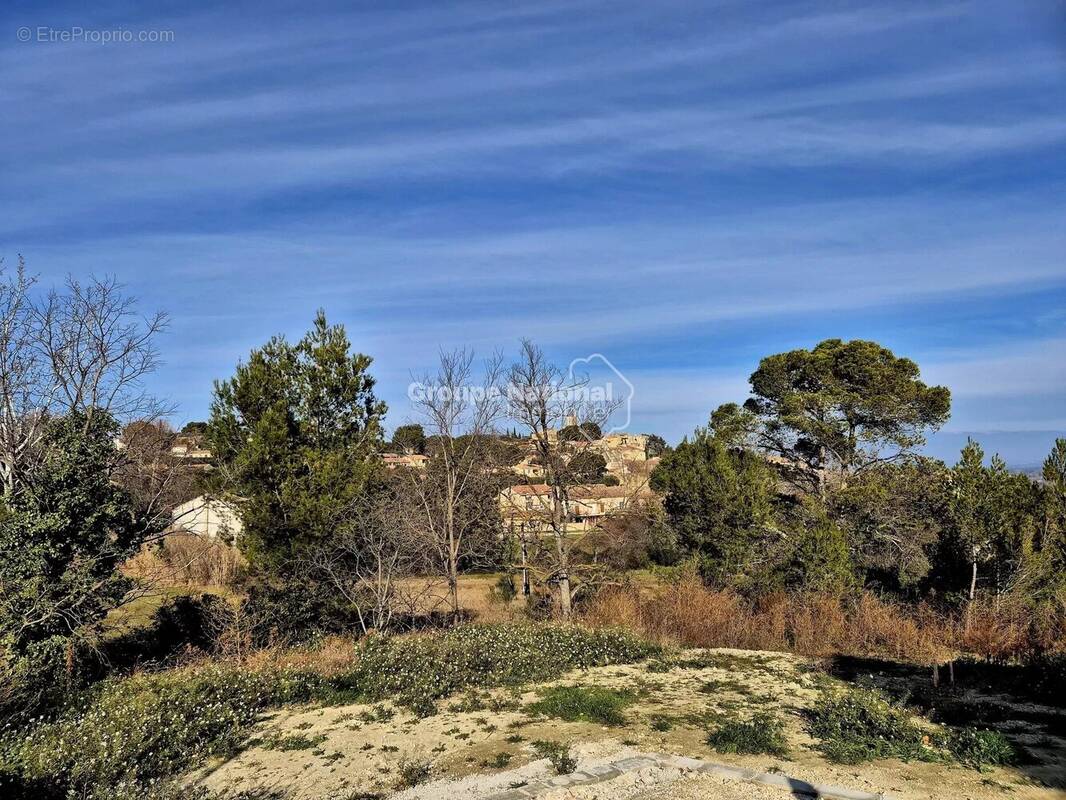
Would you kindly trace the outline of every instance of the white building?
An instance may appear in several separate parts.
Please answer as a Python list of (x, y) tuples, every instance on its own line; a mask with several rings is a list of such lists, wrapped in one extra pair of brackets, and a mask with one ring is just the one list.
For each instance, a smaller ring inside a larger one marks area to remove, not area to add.
[(172, 530), (186, 532), (212, 539), (220, 539), (227, 542), (235, 542), (242, 532), (243, 528), (238, 509), (229, 502), (203, 495), (175, 507), (172, 511)]
[[(596, 528), (608, 518), (640, 505), (656, 500), (656, 494), (645, 486), (635, 489), (619, 486), (593, 485), (576, 485), (568, 488), (568, 512), (565, 526), (567, 533), (582, 533)], [(502, 517), (506, 525), (521, 524), (527, 529), (547, 530), (553, 502), (547, 484), (516, 485), (504, 489), (499, 496)]]
[(386, 467), (391, 470), (401, 467), (417, 469), (425, 469), (429, 460), (428, 456), (417, 454), (395, 454), (385, 453), (382, 457), (383, 462)]

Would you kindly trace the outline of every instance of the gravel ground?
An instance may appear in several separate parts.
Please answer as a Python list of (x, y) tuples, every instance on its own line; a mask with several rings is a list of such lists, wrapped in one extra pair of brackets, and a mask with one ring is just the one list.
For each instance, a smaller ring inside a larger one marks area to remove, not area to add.
[(712, 775), (686, 775), (672, 783), (648, 789), (632, 794), (620, 796), (613, 796), (611, 800), (621, 800), (622, 796), (628, 800), (708, 800), (712, 798), (719, 800), (788, 800), (792, 797), (791, 793), (780, 789), (754, 784), (732, 781)]
[[(284, 708), (265, 718), (250, 746), (234, 757), (209, 763), (192, 780), (213, 790), (235, 792), (264, 786), (290, 789), (297, 800), (322, 800), (370, 792), (392, 797), (404, 760), (429, 762), (437, 780), (401, 795), (412, 800), (483, 800), (519, 784), (551, 777), (550, 766), (536, 755), (531, 743), (540, 739), (572, 743), (581, 770), (642, 753), (658, 753), (691, 757), (757, 772), (780, 772), (800, 780), (876, 794), (882, 791), (901, 800), (1000, 800), (1056, 800), (1066, 797), (1066, 737), (1034, 729), (1026, 744), (1040, 755), (1041, 763), (979, 772), (960, 765), (884, 760), (853, 766), (827, 763), (803, 724), (803, 713), (819, 695), (814, 675), (795, 657), (784, 654), (720, 650), (706, 651), (707, 665), (653, 670), (642, 664), (595, 667), (513, 696), (507, 689), (493, 690), (477, 711), (458, 706), (462, 696), (443, 701), (437, 715), (422, 719), (389, 704)], [(793, 799), (790, 791), (662, 768), (554, 792), (550, 800), (681, 800), (704, 797)], [(527, 714), (523, 709), (538, 697), (537, 690), (566, 683), (636, 690), (639, 699), (625, 710), (625, 725), (610, 727), (582, 721), (569, 722)], [(780, 716), (790, 744), (787, 757), (719, 754), (707, 745), (707, 730), (720, 716), (745, 715), (768, 708)], [(309, 745), (295, 749), (269, 745), (277, 737), (302, 737)], [(665, 730), (655, 723), (665, 718)]]
[[(668, 765), (657, 765), (627, 771), (615, 778), (597, 783), (550, 789), (537, 794), (537, 800), (708, 800), (791, 800), (791, 793), (782, 789), (754, 784), (710, 774), (697, 774)], [(457, 780), (438, 780), (401, 793), (393, 800), (481, 800), (495, 797), (510, 788), (552, 776), (542, 760), (520, 768), (490, 775), (473, 775)], [(575, 749), (580, 755), (580, 770), (615, 764), (621, 760), (648, 755), (630, 748), (606, 749), (596, 744), (587, 744)]]
[[(628, 773), (611, 780), (596, 784), (556, 789), (537, 795), (537, 800), (710, 800), (791, 800), (792, 794), (781, 789), (731, 780), (712, 775), (685, 773), (679, 770), (667, 768), (647, 768)], [(467, 779), (459, 782), (445, 781), (435, 782), (401, 794), (402, 800), (453, 800), (459, 798), (470, 800), (491, 796), (522, 777), (516, 773), (509, 781), (495, 781), (490, 783)]]

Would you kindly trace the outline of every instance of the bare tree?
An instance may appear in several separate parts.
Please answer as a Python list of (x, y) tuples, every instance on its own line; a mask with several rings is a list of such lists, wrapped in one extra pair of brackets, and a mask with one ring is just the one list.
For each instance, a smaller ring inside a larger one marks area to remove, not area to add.
[(136, 299), (123, 294), (121, 285), (113, 278), (92, 278), (84, 285), (70, 276), (63, 293), (52, 290), (45, 302), (35, 306), (34, 314), (38, 322), (40, 346), (51, 367), (56, 397), (63, 409), (80, 411), (89, 416), (97, 411), (107, 412), (121, 422), (158, 418), (167, 410), (143, 387), (143, 379), (160, 365), (155, 340), (168, 324), (168, 317), (163, 311), (143, 318), (134, 311)]
[(108, 413), (122, 424), (136, 419), (157, 420), (169, 411), (145, 390), (144, 378), (159, 366), (159, 356), (154, 342), (169, 322), (162, 312), (143, 318), (134, 312), (134, 299), (123, 294), (121, 286), (113, 279), (90, 279), (85, 285), (69, 277), (64, 292), (52, 291), (43, 298), (34, 296), (35, 279), (28, 275), (21, 257), (15, 274), (0, 282), (0, 489), (6, 498), (20, 491), (21, 480), (32, 470), (47, 419), (77, 411), (86, 415), (86, 426), (94, 413)]
[(131, 493), (146, 522), (146, 527), (154, 531), (162, 531), (181, 521), (172, 517), (174, 507), (191, 499), (200, 492), (200, 483), (195, 465), (176, 455), (172, 450), (176, 435), (166, 420), (135, 420), (124, 427), (121, 434), (122, 450), (115, 474), (116, 480)]
[(398, 521), (403, 518), (402, 499), (386, 495), (373, 499), (362, 499), (348, 509), (334, 536), (313, 548), (303, 564), (312, 579), (322, 580), (356, 611), (363, 634), (373, 630), (383, 631), (388, 629), (402, 600), (406, 599), (403, 581), (415, 575), (424, 564), (425, 556), (419, 542), (411, 537), (409, 529)]
[(589, 390), (587, 377), (570, 374), (549, 361), (541, 349), (529, 340), (523, 340), (519, 359), (508, 369), (505, 393), (511, 417), (529, 433), (532, 445), (544, 473), (545, 493), (528, 495), (527, 516), (534, 517), (539, 512), (545, 528), (553, 543), (548, 579), (558, 587), (559, 612), (565, 621), (571, 618), (574, 593), (572, 548), (574, 544), (568, 530), (571, 513), (571, 488), (580, 482), (570, 466), (564, 443), (560, 442), (556, 432), (569, 422), (604, 424), (621, 404), (620, 400), (597, 396)]
[(56, 386), (39, 347), (33, 302), (30, 294), (36, 280), (26, 274), (24, 261), (20, 257), (16, 273), (0, 283), (0, 405), (0, 485), (3, 497), (8, 498), (14, 495), (19, 485), (19, 476), (26, 471), (43, 434), (44, 414), (51, 405)]
[[(96, 552), (79, 556), (78, 568), (90, 573), (99, 564), (110, 564), (131, 545), (157, 535), (167, 526), (173, 498), (181, 494), (186, 480), (185, 469), (169, 455), (169, 429), (158, 422), (166, 409), (145, 390), (144, 378), (160, 364), (155, 342), (168, 320), (162, 312), (143, 319), (134, 311), (134, 302), (113, 279), (91, 279), (84, 284), (70, 278), (63, 290), (40, 294), (21, 257), (13, 274), (0, 274), (0, 500), (9, 505), (17, 498), (31, 497), (45, 452), (48, 432), (58, 419), (79, 413), (86, 434), (103, 413), (121, 424), (141, 419), (140, 425), (125, 428), (136, 432), (110, 450), (105, 467), (108, 479), (128, 490), (135, 497), (137, 530), (124, 532), (122, 545), (111, 542)], [(143, 582), (124, 602), (148, 590)], [(83, 623), (80, 618), (72, 617), (71, 630)], [(89, 597), (97, 586), (82, 597)]]
[(423, 540), (435, 571), (445, 577), (453, 620), (460, 616), (458, 585), (461, 564), (482, 561), (499, 539), (499, 511), (494, 471), (498, 450), (494, 428), (506, 409), (505, 399), (499, 390), (502, 360), (499, 355), (486, 360), (475, 375), (473, 352), (461, 350), (440, 353), (437, 373), (423, 377), (413, 385), (418, 389), (412, 399), (417, 415), (422, 418), (429, 443), (430, 462), (425, 470), (405, 469), (401, 474), (406, 490), (414, 500), (413, 513), (408, 519), (417, 535)]

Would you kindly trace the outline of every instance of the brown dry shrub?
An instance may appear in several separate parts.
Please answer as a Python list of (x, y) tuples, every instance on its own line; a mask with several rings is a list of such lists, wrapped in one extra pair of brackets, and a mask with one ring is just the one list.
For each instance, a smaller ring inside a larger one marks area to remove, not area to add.
[(868, 592), (863, 592), (855, 602), (847, 619), (848, 631), (843, 643), (849, 651), (861, 654), (879, 655), (926, 664), (939, 662), (951, 647), (950, 620), (929, 614), (918, 617), (913, 608), (887, 602)]
[(1049, 653), (1066, 649), (1066, 617), (1061, 609), (1046, 605), (1035, 608), (1023, 598), (1008, 595), (996, 598), (980, 598), (955, 621), (955, 639), (959, 649), (990, 660), (1004, 662), (1025, 660)]
[(821, 593), (791, 594), (770, 594), (753, 603), (732, 590), (707, 588), (698, 579), (689, 577), (645, 597), (632, 588), (607, 589), (591, 601), (584, 616), (589, 624), (622, 626), (638, 630), (659, 642), (698, 647), (731, 647), (748, 649), (789, 651), (818, 658), (838, 654), (885, 657), (925, 664), (937, 663), (951, 656), (954, 649), (954, 620), (932, 614), (927, 607), (912, 608), (883, 600), (869, 592), (848, 600)]
[(352, 638), (341, 636), (328, 636), (312, 646), (295, 648), (287, 647), (282, 643), (257, 649), (246, 662), (254, 668), (287, 668), (299, 671), (312, 671), (327, 676), (342, 673), (351, 668), (356, 661), (357, 649)]
[(835, 597), (817, 593), (790, 596), (787, 610), (789, 649), (802, 654), (816, 656), (825, 656), (840, 651), (841, 643), (845, 641), (849, 634), (848, 620), (841, 601)]
[(184, 586), (221, 588), (230, 586), (247, 564), (237, 549), (224, 543), (192, 534), (179, 532), (167, 535), (161, 542), (145, 547), (124, 565), (123, 571), (128, 575), (155, 586)]
[(640, 592), (631, 586), (606, 588), (595, 595), (585, 610), (584, 617), (590, 624), (600, 627), (623, 627), (628, 629), (644, 631), (655, 638), (660, 639), (660, 632), (651, 629), (651, 620), (643, 613)]

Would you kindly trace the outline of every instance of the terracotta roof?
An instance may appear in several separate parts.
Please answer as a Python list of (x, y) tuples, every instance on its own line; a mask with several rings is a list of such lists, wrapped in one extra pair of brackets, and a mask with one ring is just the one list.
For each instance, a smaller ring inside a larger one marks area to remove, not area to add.
[(603, 485), (584, 485), (571, 487), (569, 491), (570, 498), (579, 499), (591, 499), (622, 498), (632, 496), (634, 493), (631, 489), (620, 485), (613, 486)]

